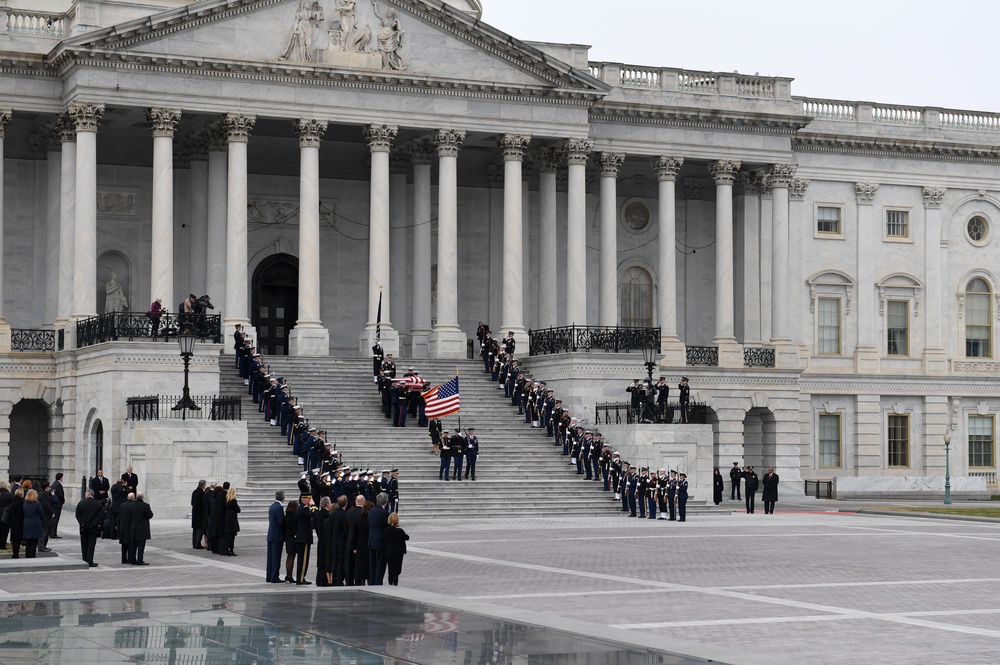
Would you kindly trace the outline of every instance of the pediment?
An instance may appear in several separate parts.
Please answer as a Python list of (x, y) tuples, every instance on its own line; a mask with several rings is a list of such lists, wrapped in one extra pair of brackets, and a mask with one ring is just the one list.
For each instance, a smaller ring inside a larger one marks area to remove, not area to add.
[(80, 57), (146, 61), (193, 69), (237, 68), (329, 75), (334, 72), (367, 77), (388, 77), (399, 83), (448, 88), (463, 87), (477, 89), (520, 88), (544, 95), (548, 91), (602, 97), (609, 88), (589, 75), (476, 20), (473, 16), (439, 0), (202, 0), (183, 7), (65, 40), (49, 57), (54, 64)]

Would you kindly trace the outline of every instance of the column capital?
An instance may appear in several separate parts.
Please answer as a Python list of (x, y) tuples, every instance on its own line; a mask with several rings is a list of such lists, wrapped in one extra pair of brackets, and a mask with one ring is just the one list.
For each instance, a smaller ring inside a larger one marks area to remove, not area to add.
[(64, 143), (76, 141), (76, 126), (72, 117), (67, 113), (62, 113), (57, 118), (55, 128), (59, 135), (60, 142)]
[(434, 141), (439, 157), (447, 156), (456, 157), (464, 141), (466, 135), (464, 131), (452, 129), (440, 129), (435, 134)]
[(795, 201), (800, 201), (804, 200), (806, 191), (811, 182), (809, 179), (803, 179), (793, 178), (789, 184), (789, 199)]
[(248, 142), (250, 133), (255, 126), (256, 116), (254, 115), (238, 113), (227, 113), (223, 118), (222, 125), (226, 133), (228, 143)]
[(543, 147), (538, 149), (538, 168), (540, 173), (557, 173), (560, 162), (560, 154), (557, 149), (550, 147)]
[[(190, 139), (184, 140), (176, 140), (172, 142), (173, 157), (178, 167), (183, 168), (189, 167), (195, 148)], [(171, 133), (166, 136), (172, 136)]]
[(717, 185), (724, 184), (732, 184), (742, 164), (740, 160), (720, 160), (709, 163), (708, 169), (714, 178)]
[(410, 159), (411, 166), (424, 165), (432, 165), (437, 149), (433, 142), (422, 139), (413, 141), (409, 147)]
[(389, 152), (392, 144), (397, 135), (398, 131), (397, 127), (384, 124), (370, 124), (364, 128), (364, 138), (368, 142), (371, 153), (380, 152)]
[(494, 164), (486, 166), (486, 173), (489, 185), (489, 187), (494, 189), (503, 187), (504, 183), (505, 170), (502, 165)]
[(943, 198), (947, 192), (947, 188), (941, 187), (923, 187), (923, 197), (924, 207), (928, 209), (939, 209), (941, 205)]
[(181, 117), (181, 111), (178, 109), (174, 109), (158, 107), (150, 107), (145, 110), (146, 120), (150, 123), (153, 137), (173, 137), (178, 123)]
[(319, 148), (321, 140), (327, 128), (328, 124), (326, 120), (308, 119), (299, 119), (293, 122), (293, 127), (299, 139), (299, 148)]
[(214, 124), (204, 129), (202, 135), (208, 152), (223, 152), (227, 151), (228, 134), (226, 129), (220, 124)]
[(33, 159), (45, 159), (49, 141), (48, 132), (43, 129), (41, 131), (35, 132), (29, 135), (29, 145)]
[(504, 161), (520, 161), (524, 158), (525, 152), (532, 138), (530, 135), (515, 133), (500, 135), (497, 140), (497, 145), (501, 149)]
[(599, 159), (600, 177), (616, 178), (620, 169), (624, 162), (625, 158), (625, 154), (612, 152), (601, 152)]
[(773, 188), (787, 188), (791, 185), (797, 170), (797, 165), (789, 164), (773, 164), (768, 171), (768, 176), (770, 183)]
[(86, 101), (72, 103), (68, 106), (67, 111), (68, 115), (72, 118), (77, 132), (96, 132), (99, 122), (102, 117), (105, 110), (105, 104)]
[(661, 156), (652, 160), (651, 165), (657, 176), (658, 181), (675, 181), (678, 173), (684, 161), (684, 157), (666, 156)]
[(204, 134), (199, 134), (187, 138), (180, 142), (183, 145), (183, 149), (190, 160), (203, 160), (207, 159), (207, 145)]
[(401, 174), (406, 174), (409, 170), (411, 154), (408, 147), (404, 147), (391, 150), (389, 155), (390, 165), (390, 173)]
[(855, 185), (856, 200), (858, 205), (872, 205), (876, 194), (880, 186), (878, 183), (873, 183), (857, 182)]
[(12, 109), (0, 109), (0, 139), (4, 138), (7, 124), (8, 124), (12, 117)]
[(772, 190), (770, 175), (768, 171), (759, 170), (742, 172), (736, 177), (736, 184), (742, 188), (745, 194), (761, 197), (770, 198)]
[(591, 152), (594, 146), (594, 142), (587, 139), (567, 139), (562, 146), (562, 152), (565, 157), (568, 164), (573, 165), (586, 165)]

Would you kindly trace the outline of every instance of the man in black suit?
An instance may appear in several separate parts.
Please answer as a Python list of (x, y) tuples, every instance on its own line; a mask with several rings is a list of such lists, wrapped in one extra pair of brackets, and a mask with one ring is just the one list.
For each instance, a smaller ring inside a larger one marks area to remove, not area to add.
[(385, 536), (385, 530), (388, 525), (388, 511), (385, 507), (388, 501), (388, 495), (380, 492), (376, 497), (376, 506), (370, 510), (368, 517), (369, 527), (369, 585), (382, 585), (387, 566)]
[(236, 367), (239, 368), (241, 359), (241, 348), (243, 345), (243, 333), (241, 324), (236, 324), (234, 334), (234, 349), (236, 357)]
[(150, 521), (153, 516), (153, 512), (149, 504), (145, 503), (142, 492), (135, 492), (132, 533), (132, 542), (131, 547), (134, 554), (133, 565), (145, 566), (150, 564), (144, 562), (144, 549), (147, 540), (151, 539)]
[(91, 568), (99, 566), (94, 561), (94, 556), (97, 538), (103, 521), (104, 511), (103, 505), (95, 499), (92, 490), (87, 490), (84, 499), (79, 502), (76, 508), (76, 519), (79, 525), (83, 561), (88, 563)]
[(118, 539), (121, 546), (121, 564), (135, 564), (135, 551), (133, 547), (132, 533), (134, 528), (136, 511), (135, 495), (130, 493), (127, 496), (126, 502), (119, 508), (118, 517)]
[(774, 471), (773, 467), (769, 467), (768, 472), (764, 475), (761, 483), (763, 488), (762, 497), (766, 514), (774, 514), (774, 506), (778, 498), (778, 492), (779, 476)]
[(108, 498), (108, 493), (110, 489), (110, 484), (107, 478), (104, 477), (103, 470), (98, 469), (96, 477), (92, 478), (90, 484), (90, 488), (94, 493), (94, 497), (99, 501), (103, 501)]
[(345, 562), (347, 546), (347, 498), (344, 494), (337, 498), (336, 507), (324, 523), (324, 528), (328, 535), (329, 543), (326, 565), (328, 584), (332, 586), (343, 586), (346, 572), (345, 567)]
[(126, 489), (130, 493), (136, 492), (138, 484), (138, 476), (133, 471), (132, 466), (128, 466), (125, 473), (121, 474), (121, 479), (125, 481)]
[(345, 554), (345, 576), (347, 585), (354, 585), (354, 581), (356, 576), (356, 552), (353, 544), (360, 530), (359, 526), (366, 517), (362, 515), (365, 499), (362, 494), (358, 494), (355, 500), (355, 506), (346, 512), (345, 519), (345, 523), (347, 531)]
[(50, 537), (54, 539), (61, 539), (61, 536), (57, 535), (58, 524), (64, 505), (66, 501), (65, 490), (62, 483), (63, 473), (57, 473), (54, 481), (51, 487), (52, 493), (57, 500), (53, 502), (53, 515), (50, 533)]
[(729, 474), (731, 481), (731, 500), (741, 500), (740, 481), (742, 477), (742, 471), (739, 466), (739, 462), (734, 462)]
[(193, 549), (204, 549), (202, 542), (205, 532), (205, 501), (206, 495), (205, 488), (207, 484), (206, 480), (201, 479), (196, 489), (192, 492), (191, 501), (192, 512), (191, 517), (191, 526), (193, 531), (192, 542)]

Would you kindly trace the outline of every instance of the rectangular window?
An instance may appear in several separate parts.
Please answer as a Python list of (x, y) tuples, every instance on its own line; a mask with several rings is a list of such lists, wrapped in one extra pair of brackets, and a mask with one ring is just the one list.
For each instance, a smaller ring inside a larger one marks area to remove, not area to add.
[(887, 459), (888, 467), (905, 468), (909, 467), (909, 415), (890, 414), (888, 418), (888, 454)]
[(824, 413), (819, 415), (819, 467), (824, 468), (841, 468), (841, 442), (841, 415)]
[(993, 416), (977, 416), (969, 416), (969, 466), (977, 468), (995, 468), (994, 448), (995, 434), (995, 422)]
[(840, 298), (819, 298), (818, 303), (818, 354), (823, 355), (841, 355), (841, 341)]
[(821, 234), (828, 234), (839, 235), (842, 233), (841, 228), (841, 211), (840, 207), (820, 206), (817, 209), (817, 232)]
[(965, 298), (965, 311), (966, 323), (965, 327), (966, 343), (966, 357), (987, 358), (992, 357), (991, 327), (991, 315), (990, 294), (968, 293)]
[(909, 238), (909, 212), (902, 210), (888, 210), (886, 213), (886, 236), (894, 238)]
[(890, 300), (886, 304), (887, 348), (887, 355), (894, 356), (905, 356), (909, 355), (908, 337), (909, 309), (907, 301)]

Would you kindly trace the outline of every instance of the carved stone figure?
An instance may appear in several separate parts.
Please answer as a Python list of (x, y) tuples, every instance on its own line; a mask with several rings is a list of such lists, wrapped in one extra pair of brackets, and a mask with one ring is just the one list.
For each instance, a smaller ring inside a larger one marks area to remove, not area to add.
[(127, 311), (128, 302), (122, 291), (121, 285), (118, 281), (118, 274), (117, 270), (111, 269), (110, 279), (106, 283), (106, 290), (105, 313), (120, 312)]
[(356, 23), (355, 6), (355, 0), (340, 0), (340, 3), (336, 11), (339, 15), (339, 22), (344, 48), (346, 48), (352, 37), (354, 32)]
[(311, 46), (315, 40), (316, 29), (323, 20), (322, 8), (316, 0), (302, 0), (299, 9), (296, 13), (295, 22), (285, 52), (279, 59), (303, 62), (312, 62), (314, 58)]
[(372, 0), (373, 10), (377, 19), (381, 22), (381, 28), (378, 35), (379, 49), (381, 53), (383, 68), (393, 70), (407, 70), (400, 53), (404, 32), (394, 10), (388, 10), (384, 15), (379, 13), (377, 0)]

